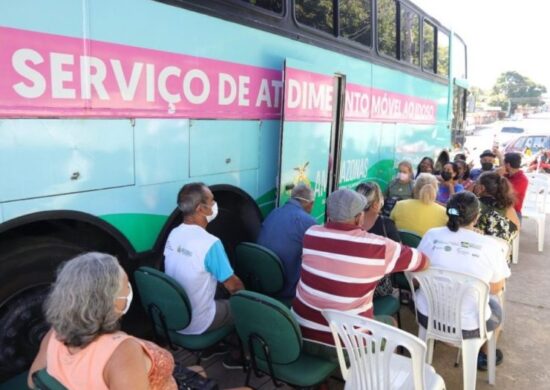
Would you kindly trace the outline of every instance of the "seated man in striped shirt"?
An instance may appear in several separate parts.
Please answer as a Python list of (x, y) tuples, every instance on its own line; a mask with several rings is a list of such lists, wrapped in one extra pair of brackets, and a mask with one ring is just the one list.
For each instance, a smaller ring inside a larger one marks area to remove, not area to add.
[(348, 189), (340, 189), (329, 195), (327, 202), (328, 221), (322, 226), (313, 226), (306, 231), (304, 239), (301, 276), (292, 309), (300, 326), (304, 340), (304, 350), (309, 353), (336, 360), (333, 338), (327, 323), (321, 313), (321, 309), (334, 309), (373, 318), (373, 294), (379, 280), (386, 274), (404, 271), (419, 271), (427, 268), (429, 264), (427, 256), (416, 250), (386, 238), (369, 233), (362, 229), (365, 209), (368, 205), (365, 196)]

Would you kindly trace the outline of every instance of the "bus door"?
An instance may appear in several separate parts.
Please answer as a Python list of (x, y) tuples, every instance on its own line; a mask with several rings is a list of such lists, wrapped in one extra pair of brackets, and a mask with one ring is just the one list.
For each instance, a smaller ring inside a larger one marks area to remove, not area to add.
[(325, 221), (325, 204), (327, 195), (338, 186), (342, 127), (342, 108), (344, 104), (345, 75), (318, 70), (315, 66), (292, 59), (286, 59), (284, 71), (284, 94), (278, 182), (278, 205), (284, 204), (290, 196), (292, 189), (299, 184), (308, 184), (313, 190), (316, 198), (311, 215), (320, 222)]

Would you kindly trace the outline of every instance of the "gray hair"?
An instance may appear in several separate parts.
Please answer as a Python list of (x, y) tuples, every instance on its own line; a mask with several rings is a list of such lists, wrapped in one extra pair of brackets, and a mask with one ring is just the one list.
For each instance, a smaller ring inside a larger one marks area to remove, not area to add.
[(422, 173), (417, 176), (413, 190), (414, 199), (415, 198), (426, 204), (430, 204), (436, 200), (438, 189), (438, 183), (437, 178), (433, 175), (429, 173)]
[(291, 194), (291, 198), (303, 201), (309, 202), (313, 202), (315, 198), (313, 190), (308, 185), (304, 184), (299, 184), (293, 188)]
[(178, 207), (181, 211), (184, 217), (192, 215), (196, 212), (197, 206), (202, 203), (207, 203), (207, 198), (205, 188), (207, 187), (204, 183), (200, 182), (195, 182), (193, 183), (189, 183), (183, 186), (180, 190), (178, 194), (177, 201)]
[(89, 252), (78, 256), (59, 267), (57, 278), (45, 303), (45, 311), (46, 319), (56, 333), (58, 339), (68, 346), (79, 347), (84, 347), (102, 334), (111, 333), (119, 329), (120, 314), (115, 311), (114, 302), (121, 289), (121, 283), (123, 272), (116, 258), (108, 254), (96, 252)]

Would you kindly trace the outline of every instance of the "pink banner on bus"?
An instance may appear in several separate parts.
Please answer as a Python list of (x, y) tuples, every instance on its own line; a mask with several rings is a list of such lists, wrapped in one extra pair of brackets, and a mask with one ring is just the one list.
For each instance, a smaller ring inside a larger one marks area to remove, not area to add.
[[(0, 117), (165, 117), (247, 119), (280, 119), (283, 88), (280, 71), (235, 63), (135, 47), (9, 28), (0, 26)], [(351, 121), (387, 121), (421, 123), (435, 123), (436, 101), (393, 93), (349, 83), (346, 88), (345, 119)], [(334, 77), (287, 67), (285, 78), (285, 121), (332, 121)]]
[(0, 27), (0, 117), (88, 117), (124, 117), (128, 116), (205, 118), (280, 119), (282, 94), (281, 72), (276, 70), (122, 45)]
[[(402, 122), (431, 124), (435, 123), (437, 106), (436, 101), (395, 93), (389, 92), (356, 84), (348, 83), (346, 87), (345, 96), (345, 107), (344, 120), (351, 121)], [(312, 72), (290, 68), (286, 68), (285, 85), (284, 119), (288, 121), (313, 121), (328, 122), (332, 121), (333, 109), (333, 77)]]
[(304, 121), (331, 122), (333, 113), (333, 87), (334, 77), (288, 67), (285, 67), (285, 85), (284, 118), (287, 121)]

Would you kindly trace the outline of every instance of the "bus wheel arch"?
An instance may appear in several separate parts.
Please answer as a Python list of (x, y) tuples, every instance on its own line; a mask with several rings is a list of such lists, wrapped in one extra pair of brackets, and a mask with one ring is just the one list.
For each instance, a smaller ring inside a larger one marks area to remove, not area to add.
[(121, 262), (129, 264), (129, 258), (134, 252), (129, 243), (126, 244), (110, 232), (115, 228), (102, 226), (105, 222), (87, 214), (69, 211), (38, 213), (9, 221), (2, 225), (0, 231), (0, 304), (0, 383), (28, 368), (37, 351), (41, 338), (47, 329), (42, 310), (42, 305), (47, 295), (59, 264), (85, 251), (94, 250), (104, 251), (117, 255)]
[[(237, 244), (244, 241), (250, 241), (255, 242), (260, 231), (262, 219), (262, 215), (258, 206), (255, 201), (248, 193), (237, 187), (225, 184), (218, 184), (209, 186), (218, 205), (218, 217), (208, 225), (207, 230), (212, 234), (221, 239), (229, 257), (233, 262), (234, 256), (234, 249)], [(182, 216), (180, 211), (176, 208), (169, 217), (158, 237), (155, 246), (155, 252), (162, 254), (168, 236), (172, 229), (179, 225), (182, 221)]]

